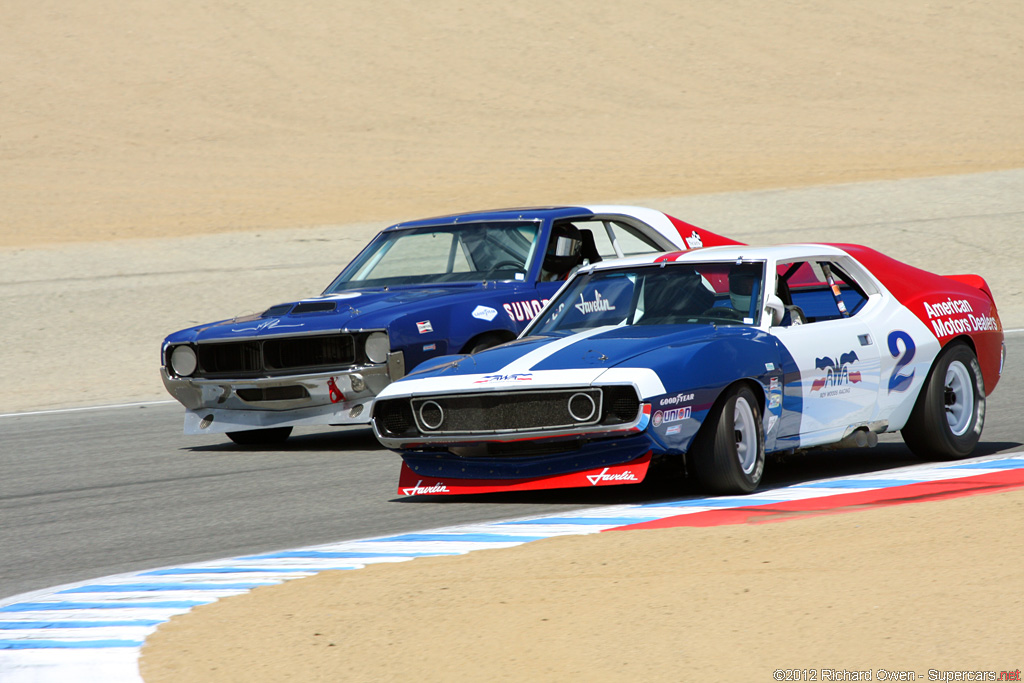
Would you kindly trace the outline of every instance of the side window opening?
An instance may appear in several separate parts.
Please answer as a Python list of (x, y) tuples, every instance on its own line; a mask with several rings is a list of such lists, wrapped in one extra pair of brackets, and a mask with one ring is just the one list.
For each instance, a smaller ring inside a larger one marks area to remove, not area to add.
[(798, 261), (777, 264), (777, 293), (786, 307), (787, 311), (782, 324), (798, 324), (796, 316), (801, 316), (806, 324), (854, 316), (861, 310), (868, 299), (867, 295), (854, 279), (835, 263), (830, 261)]

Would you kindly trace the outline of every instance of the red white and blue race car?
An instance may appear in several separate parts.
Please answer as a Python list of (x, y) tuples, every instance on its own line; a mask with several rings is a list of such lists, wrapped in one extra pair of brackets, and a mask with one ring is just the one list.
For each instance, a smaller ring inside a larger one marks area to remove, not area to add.
[(925, 458), (952, 459), (971, 454), (982, 432), (987, 395), (999, 381), (1005, 350), (1001, 325), (989, 286), (977, 275), (940, 276), (909, 266), (864, 246), (802, 244), (767, 247), (723, 246), (598, 263), (579, 270), (516, 341), (475, 354), (438, 359), (383, 390), (373, 408), (373, 426), (380, 443), (402, 454), (399, 494), (458, 494), (638, 483), (646, 477), (653, 458), (677, 458), (707, 491), (744, 494), (759, 487), (768, 453), (818, 447), (875, 445), (879, 433), (900, 431), (908, 447)]
[(185, 406), (186, 434), (225, 434), (239, 444), (268, 444), (287, 439), (294, 426), (366, 424), (375, 395), (389, 383), (433, 357), (474, 351), (515, 339), (577, 266), (606, 259), (734, 242), (653, 209), (628, 206), (566, 206), (511, 209), (457, 214), (396, 224), (380, 232), (318, 297), (271, 306), (259, 314), (213, 322), (174, 332), (165, 339), (162, 350), (162, 378), (167, 391)]

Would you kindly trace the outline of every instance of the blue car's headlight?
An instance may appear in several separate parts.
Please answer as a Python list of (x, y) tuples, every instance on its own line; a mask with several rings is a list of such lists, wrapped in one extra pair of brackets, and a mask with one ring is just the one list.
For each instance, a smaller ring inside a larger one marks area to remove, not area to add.
[(183, 377), (191, 376), (196, 370), (198, 365), (195, 351), (188, 345), (179, 345), (174, 348), (170, 354), (169, 363), (171, 370), (177, 375)]
[(390, 342), (387, 334), (383, 332), (374, 332), (367, 337), (364, 348), (366, 356), (371, 362), (379, 364), (385, 362), (390, 351)]

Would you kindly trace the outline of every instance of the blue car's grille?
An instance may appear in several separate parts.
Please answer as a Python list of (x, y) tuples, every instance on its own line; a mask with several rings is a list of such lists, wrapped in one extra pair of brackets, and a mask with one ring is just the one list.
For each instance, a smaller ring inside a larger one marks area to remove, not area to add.
[(196, 348), (199, 367), (196, 376), (215, 377), (241, 377), (265, 374), (285, 374), (299, 370), (325, 370), (352, 364), (356, 362), (355, 344), (352, 335), (334, 335), (312, 336), (198, 344)]
[(415, 436), (476, 435), (555, 430), (561, 431), (587, 427), (630, 423), (638, 417), (640, 402), (632, 386), (612, 386), (603, 388), (586, 387), (551, 390), (524, 390), (504, 392), (487, 392), (379, 401), (374, 408), (374, 419), (380, 432), (388, 436)]

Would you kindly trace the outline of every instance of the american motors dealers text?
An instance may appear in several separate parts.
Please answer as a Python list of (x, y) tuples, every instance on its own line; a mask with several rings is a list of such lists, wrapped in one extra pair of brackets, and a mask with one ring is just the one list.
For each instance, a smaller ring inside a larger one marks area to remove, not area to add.
[(949, 297), (946, 302), (928, 303), (923, 304), (937, 338), (957, 334), (981, 331), (995, 331), (1000, 329), (998, 321), (994, 317), (986, 315), (975, 316), (971, 304), (965, 299), (955, 300)]
[(773, 671), (773, 679), (777, 681), (915, 681), (919, 680), (930, 681), (1021, 681), (1021, 669), (996, 671), (988, 670), (947, 670), (929, 669), (923, 674), (914, 670), (879, 669), (857, 670), (822, 668), (813, 669), (777, 669)]

